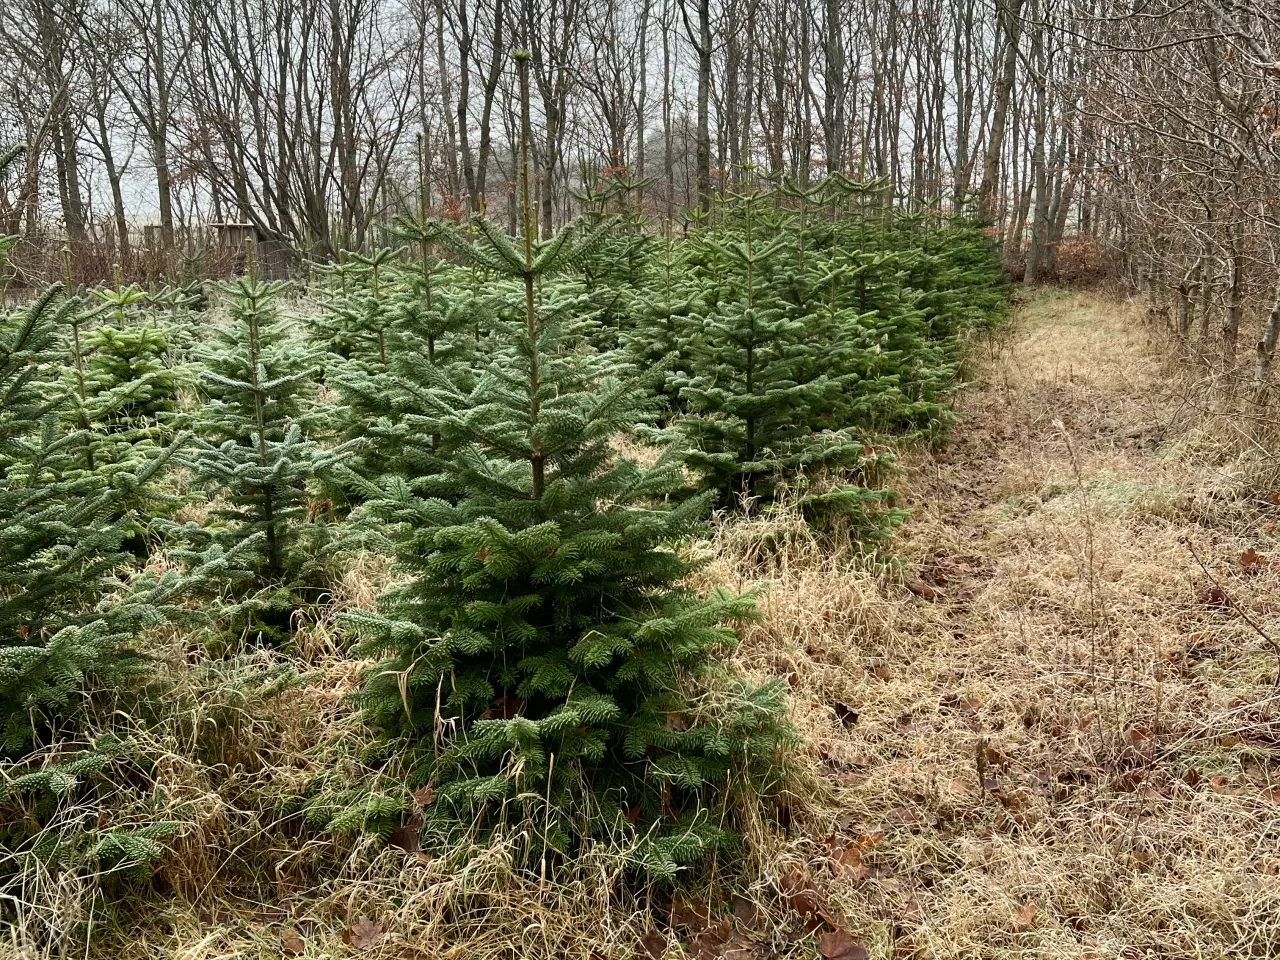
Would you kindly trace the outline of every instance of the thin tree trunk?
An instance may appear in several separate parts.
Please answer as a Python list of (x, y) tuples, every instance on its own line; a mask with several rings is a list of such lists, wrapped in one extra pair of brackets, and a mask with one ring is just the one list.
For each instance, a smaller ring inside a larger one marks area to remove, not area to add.
[(1243, 309), (1244, 282), (1243, 277), (1243, 253), (1239, 239), (1235, 234), (1233, 229), (1229, 270), (1226, 308), (1222, 327), (1223, 357), (1227, 369), (1234, 367), (1236, 359), (1236, 350)]
[(1254, 378), (1254, 400), (1259, 403), (1263, 402), (1269, 383), (1273, 359), (1280, 332), (1280, 287), (1278, 287), (1272, 309), (1262, 335), (1256, 346), (1256, 352)]
[(983, 165), (983, 175), (979, 191), (979, 216), (986, 221), (992, 219), (995, 209), (997, 178), (1014, 83), (1016, 77), (1019, 31), (1019, 0), (998, 0), (997, 12), (1004, 44), (1000, 61), (992, 123)]

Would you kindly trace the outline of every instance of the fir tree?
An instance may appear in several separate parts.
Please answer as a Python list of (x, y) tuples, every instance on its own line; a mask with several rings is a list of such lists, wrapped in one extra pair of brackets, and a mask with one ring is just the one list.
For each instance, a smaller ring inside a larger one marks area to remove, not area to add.
[(63, 413), (69, 398), (58, 378), (59, 354), (56, 329), (76, 307), (54, 286), (28, 307), (0, 321), (0, 754), (22, 749), (34, 735), (72, 716), (91, 683), (106, 687), (119, 682), (139, 663), (131, 644), (139, 629), (163, 619), (162, 603), (177, 587), (172, 578), (144, 595), (122, 591), (121, 577), (131, 569), (134, 561), (120, 547), (133, 519), (119, 504), (153, 481), (172, 455), (172, 447), (141, 459), (125, 471), (88, 471), (83, 466), (86, 432), (70, 427)]
[[(396, 232), (410, 258), (408, 262), (387, 262), (380, 278), (377, 310), (388, 319), (384, 331), (386, 360), (375, 364), (355, 359), (340, 365), (332, 380), (341, 401), (337, 416), (343, 438), (364, 440), (339, 476), (354, 474), (370, 480), (391, 472), (414, 476), (431, 473), (440, 434), (431, 420), (422, 418), (420, 397), (441, 369), (464, 373), (476, 349), (478, 338), (489, 327), (490, 299), (460, 285), (460, 270), (446, 267), (433, 253), (433, 242), (443, 228), (427, 219), (425, 175), (420, 183), (418, 215), (397, 217)], [(361, 500), (360, 483), (343, 483), (340, 499)]]
[(367, 368), (386, 369), (388, 358), (388, 332), (393, 320), (387, 279), (396, 251), (391, 248), (381, 248), (366, 256), (350, 251), (340, 251), (338, 264), (320, 268), (318, 273), (338, 279), (340, 286), (332, 292), (326, 312), (311, 323), (312, 338), (327, 351), (345, 360), (359, 362)]
[(286, 632), (292, 612), (302, 601), (299, 591), (320, 585), (316, 562), (325, 528), (308, 517), (308, 484), (348, 450), (342, 446), (323, 452), (306, 431), (318, 370), (313, 356), (289, 333), (274, 304), (284, 285), (263, 282), (251, 276), (237, 280), (231, 291), (231, 325), (217, 330), (199, 352), (203, 387), (208, 399), (193, 422), (198, 441), (186, 458), (198, 485), (213, 497), (212, 530), (188, 529), (197, 544), (213, 543), (227, 550), (239, 549), (244, 576), (237, 587), (232, 622), (240, 631), (280, 640)]
[(527, 64), (517, 53), (522, 89), (522, 240), (516, 241), (485, 220), (477, 246), (450, 232), (442, 238), (477, 267), (511, 278), (509, 309), (499, 311), (489, 354), (475, 377), (436, 367), (419, 400), (440, 438), (433, 471), (422, 478), (388, 479), (366, 510), (386, 523), (400, 570), (412, 579), (383, 596), (378, 614), (350, 616), (362, 639), (360, 653), (390, 655), (367, 675), (364, 699), (372, 721), (406, 737), (413, 779), (435, 788), (426, 826), (435, 838), (499, 830), (504, 822), (527, 820), (533, 840), (521, 848), (530, 865), (573, 854), (590, 838), (633, 827), (642, 838), (639, 865), (667, 876), (723, 838), (721, 818), (708, 809), (735, 778), (769, 778), (788, 734), (778, 685), (752, 690), (735, 681), (730, 705), (715, 715), (695, 710), (685, 685), (707, 674), (718, 651), (735, 640), (727, 622), (749, 616), (752, 602), (720, 591), (701, 601), (679, 585), (692, 566), (685, 549), (707, 499), (669, 500), (682, 481), (683, 457), (672, 447), (649, 470), (615, 454), (610, 442), (651, 414), (652, 401), (613, 359), (582, 350), (582, 300), (574, 288), (566, 295), (556, 277), (591, 255), (611, 227), (574, 226), (538, 244), (529, 198)]
[[(780, 482), (796, 483), (806, 474), (832, 469), (855, 474), (862, 464), (864, 441), (841, 416), (844, 396), (858, 377), (857, 372), (832, 365), (827, 356), (834, 345), (815, 334), (814, 320), (793, 295), (798, 283), (792, 236), (776, 223), (762, 227), (757, 220), (769, 194), (752, 190), (738, 197), (734, 217), (741, 227), (705, 233), (696, 240), (702, 249), (697, 268), (706, 275), (709, 292), (706, 310), (686, 345), (687, 370), (673, 377), (673, 384), (688, 414), (677, 422), (694, 447), (693, 463), (728, 504), (743, 498), (771, 501)], [(841, 503), (851, 509), (863, 509), (882, 499), (880, 495), (846, 483), (838, 498), (825, 494), (821, 502), (827, 509)]]
[(104, 325), (85, 338), (84, 380), (86, 413), (89, 423), (103, 432), (133, 441), (149, 436), (160, 437), (177, 409), (178, 392), (184, 381), (184, 371), (165, 365), (164, 358), (170, 345), (165, 332), (154, 326), (139, 325), (122, 328)]
[(707, 312), (700, 293), (685, 282), (684, 245), (677, 245), (671, 237), (664, 237), (660, 242), (661, 252), (646, 284), (627, 292), (627, 318), (620, 338), (622, 349), (638, 370), (652, 374), (659, 382), (656, 388), (672, 415), (683, 410), (678, 394), (678, 379), (689, 374), (689, 348), (696, 333), (700, 314)]

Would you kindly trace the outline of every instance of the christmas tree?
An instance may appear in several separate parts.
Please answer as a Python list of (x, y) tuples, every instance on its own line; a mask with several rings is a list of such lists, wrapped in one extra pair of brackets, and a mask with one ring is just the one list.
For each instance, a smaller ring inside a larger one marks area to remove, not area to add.
[[(751, 615), (751, 601), (719, 591), (701, 600), (679, 585), (693, 566), (686, 549), (708, 500), (670, 500), (683, 481), (684, 456), (672, 446), (647, 470), (615, 452), (612, 442), (652, 415), (653, 401), (615, 359), (583, 349), (595, 310), (561, 276), (591, 256), (611, 228), (608, 222), (573, 227), (537, 243), (528, 187), (528, 92), (522, 98), (522, 237), (515, 241), (490, 222), (479, 222), (479, 244), (447, 231), (441, 238), (473, 266), (508, 278), (483, 363), (475, 373), (432, 367), (429, 388), (415, 395), (439, 439), (431, 471), (422, 477), (388, 478), (366, 512), (385, 523), (405, 583), (385, 593), (377, 614), (351, 614), (350, 623), (361, 634), (360, 654), (388, 657), (367, 674), (364, 701), (373, 721), (404, 740), (414, 781), (433, 787), (426, 828), (435, 839), (494, 833), (519, 820), (528, 831), (518, 848), (530, 867), (575, 854), (591, 838), (629, 829), (639, 838), (637, 864), (666, 876), (724, 839), (728, 824), (710, 809), (734, 783), (765, 787), (790, 736), (777, 684), (754, 690), (729, 677), (719, 710), (696, 707), (690, 691), (735, 637), (728, 623)], [(517, 53), (523, 89), (527, 64)]]
[[(811, 475), (832, 471), (854, 477), (863, 465), (865, 442), (844, 416), (847, 394), (857, 380), (857, 372), (832, 362), (831, 353), (841, 349), (845, 331), (832, 327), (822, 308), (815, 317), (810, 304), (795, 294), (807, 282), (798, 275), (816, 267), (805, 260), (790, 219), (762, 215), (773, 199), (767, 192), (748, 189), (724, 213), (722, 227), (701, 232), (692, 242), (699, 250), (691, 260), (705, 297), (704, 313), (683, 348), (687, 365), (671, 379), (686, 414), (677, 423), (696, 451), (691, 460), (725, 504), (772, 502), (781, 483), (799, 486)], [(840, 505), (855, 511), (876, 505), (882, 495), (847, 482), (820, 497), (824, 510)]]
[(193, 422), (198, 441), (184, 458), (194, 474), (194, 483), (212, 496), (210, 529), (186, 527), (196, 545), (214, 544), (227, 551), (239, 549), (243, 571), (233, 592), (238, 600), (228, 609), (233, 627), (249, 637), (278, 641), (287, 635), (292, 614), (304, 600), (303, 593), (322, 584), (317, 561), (327, 530), (308, 515), (308, 488), (318, 475), (349, 452), (349, 445), (322, 451), (308, 431), (318, 369), (316, 358), (290, 332), (275, 306), (284, 284), (261, 282), (251, 274), (231, 286), (230, 325), (217, 329), (198, 353), (206, 402)]
[(492, 298), (478, 294), (465, 270), (441, 262), (432, 249), (442, 228), (428, 219), (426, 207), (426, 176), (420, 178), (418, 214), (398, 216), (395, 231), (407, 260), (384, 260), (375, 290), (366, 293), (379, 304), (369, 310), (385, 317), (383, 359), (373, 363), (357, 357), (339, 361), (331, 381), (340, 403), (335, 414), (340, 437), (363, 441), (341, 470), (331, 475), (328, 489), (335, 502), (360, 502), (368, 491), (365, 482), (393, 472), (407, 477), (431, 474), (441, 438), (430, 415), (424, 417), (420, 396), (429, 389), (432, 381), (443, 369), (465, 376), (482, 333), (488, 329)]
[(117, 471), (83, 469), (87, 432), (72, 427), (64, 414), (70, 401), (57, 372), (62, 357), (56, 333), (77, 307), (53, 286), (28, 307), (0, 320), (0, 754), (21, 750), (34, 738), (72, 718), (91, 686), (111, 687), (140, 663), (131, 643), (139, 630), (164, 619), (164, 604), (178, 586), (173, 577), (141, 593), (123, 589), (122, 578), (132, 570), (135, 560), (120, 548), (134, 518), (120, 505), (152, 482), (166, 465), (173, 448), (157, 452)]

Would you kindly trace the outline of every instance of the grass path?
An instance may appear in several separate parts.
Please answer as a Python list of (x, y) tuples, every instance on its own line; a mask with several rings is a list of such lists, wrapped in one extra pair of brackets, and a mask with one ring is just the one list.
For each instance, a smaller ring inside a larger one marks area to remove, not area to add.
[[(832, 895), (875, 957), (1274, 957), (1280, 955), (1280, 734), (1273, 650), (1232, 608), (1237, 604), (1266, 631), (1280, 637), (1280, 561), (1267, 563), (1280, 497), (1245, 497), (1243, 479), (1209, 435), (1193, 430), (1139, 314), (1094, 295), (1045, 292), (1026, 303), (1000, 345), (977, 351), (976, 377), (959, 404), (964, 417), (946, 450), (908, 462), (906, 498), (916, 509), (897, 542), (902, 577), (886, 582), (832, 569), (795, 569), (777, 581), (745, 655), (758, 668), (790, 673), (807, 739), (837, 791), (835, 849), (848, 851), (849, 870), (830, 863), (831, 840), (811, 842), (805, 869), (830, 874)], [(1209, 565), (1218, 586), (1196, 565), (1191, 548)], [(859, 710), (853, 724), (841, 703)], [(1252, 546), (1261, 559), (1239, 559)]]

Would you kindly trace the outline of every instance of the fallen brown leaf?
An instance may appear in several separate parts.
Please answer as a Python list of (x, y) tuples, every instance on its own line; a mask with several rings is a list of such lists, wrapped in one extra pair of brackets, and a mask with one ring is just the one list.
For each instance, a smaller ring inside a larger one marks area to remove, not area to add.
[(796, 912), (809, 919), (830, 921), (829, 914), (818, 891), (813, 886), (808, 876), (799, 867), (793, 867), (781, 880), (779, 885), (785, 902)]
[(284, 927), (281, 932), (281, 952), (283, 956), (290, 957), (302, 956), (305, 951), (305, 942), (298, 930), (292, 927)]
[(906, 588), (913, 594), (923, 599), (931, 602), (935, 602), (943, 598), (944, 594), (936, 588), (919, 580), (906, 581)]
[(388, 836), (388, 845), (396, 847), (412, 854), (419, 852), (420, 848), (420, 834), (422, 822), (422, 816), (415, 813), (406, 823), (393, 827)]
[(857, 722), (859, 717), (859, 713), (856, 709), (841, 701), (836, 701), (832, 705), (837, 718), (844, 727), (853, 727)]
[(822, 934), (819, 939), (818, 947), (820, 956), (825, 960), (869, 960), (869, 953), (867, 949), (854, 941), (850, 934), (840, 928), (831, 932)]
[(752, 931), (759, 929), (763, 925), (764, 917), (758, 905), (752, 900), (739, 894), (733, 894), (733, 917), (746, 929)]
[(1211, 586), (1202, 593), (1200, 599), (1203, 604), (1208, 607), (1219, 608), (1227, 606), (1229, 602), (1227, 594), (1217, 585)]
[(1270, 562), (1268, 558), (1258, 553), (1253, 547), (1249, 547), (1241, 555), (1239, 559), (1244, 572), (1248, 574), (1254, 574), (1258, 572)]
[(655, 930), (648, 930), (640, 939), (640, 944), (646, 955), (654, 960), (658, 960), (665, 953), (667, 946), (667, 937)]
[(854, 880), (861, 880), (866, 878), (869, 872), (862, 859), (862, 845), (856, 841), (834, 850), (831, 858), (834, 872)]
[(695, 939), (693, 944), (697, 960), (720, 960), (723, 952), (720, 948), (729, 941), (732, 935), (732, 927), (727, 917), (720, 921), (705, 928)]
[(669, 921), (672, 927), (700, 928), (709, 921), (709, 909), (706, 902), (678, 900), (672, 904), (669, 916)]
[(353, 949), (360, 951), (367, 951), (379, 946), (386, 932), (382, 925), (366, 917), (362, 917), (341, 933), (341, 941)]
[(1015, 929), (1025, 929), (1030, 927), (1039, 910), (1037, 903), (1034, 901), (1028, 901), (1014, 914), (1013, 923)]

